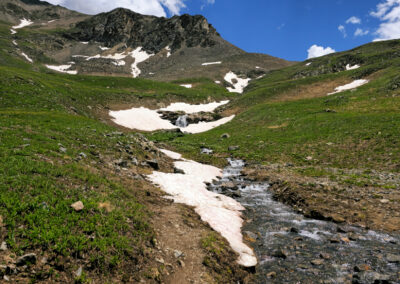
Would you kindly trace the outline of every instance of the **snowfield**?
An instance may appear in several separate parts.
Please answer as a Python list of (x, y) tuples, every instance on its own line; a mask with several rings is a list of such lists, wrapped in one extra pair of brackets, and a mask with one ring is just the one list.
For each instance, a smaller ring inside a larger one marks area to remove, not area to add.
[(76, 75), (78, 72), (75, 70), (67, 70), (69, 69), (73, 66), (71, 65), (61, 65), (57, 66), (53, 65), (44, 65), (49, 69), (63, 73), (71, 74), (72, 75)]
[(188, 205), (194, 207), (197, 214), (199, 214), (202, 220), (207, 223), (216, 231), (226, 238), (233, 250), (239, 254), (239, 258), (237, 262), (241, 265), (251, 267), (257, 265), (257, 260), (252, 249), (244, 244), (241, 229), (243, 223), (241, 211), (246, 210), (240, 203), (229, 197), (208, 191), (205, 183), (222, 176), (222, 171), (215, 167), (198, 163), (194, 161), (182, 159), (180, 154), (165, 150), (162, 150), (166, 155), (175, 160), (175, 167), (184, 171), (184, 174), (154, 172), (147, 178), (154, 183), (159, 185), (162, 190), (171, 195), (166, 198), (174, 199), (174, 202)]
[(354, 89), (363, 85), (367, 84), (369, 81), (370, 80), (361, 79), (360, 80), (356, 80), (351, 83), (341, 86), (337, 87), (334, 92), (328, 94), (328, 95), (332, 95), (338, 93), (349, 90)]
[(245, 79), (239, 78), (236, 74), (231, 71), (225, 75), (224, 80), (233, 85), (233, 88), (229, 87), (226, 89), (230, 92), (243, 93), (244, 90), (248, 85), (251, 80), (250, 78)]
[[(162, 115), (157, 112), (158, 110), (153, 110), (143, 107), (138, 108), (133, 108), (128, 110), (116, 111), (110, 111), (109, 114), (113, 119), (116, 124), (132, 129), (135, 129), (143, 131), (170, 130), (179, 128), (183, 132), (190, 133), (192, 134), (205, 132), (231, 121), (235, 116), (226, 117), (216, 121), (208, 122), (200, 122), (196, 124), (191, 124), (186, 127), (182, 127), (180, 128), (173, 124), (168, 120), (160, 118)], [(229, 102), (230, 101), (223, 101), (218, 103), (216, 102), (208, 104), (198, 105), (192, 105), (184, 103), (174, 103), (167, 107), (160, 109), (162, 111), (171, 111), (173, 112), (182, 111), (188, 114), (200, 112), (213, 112), (216, 108)]]

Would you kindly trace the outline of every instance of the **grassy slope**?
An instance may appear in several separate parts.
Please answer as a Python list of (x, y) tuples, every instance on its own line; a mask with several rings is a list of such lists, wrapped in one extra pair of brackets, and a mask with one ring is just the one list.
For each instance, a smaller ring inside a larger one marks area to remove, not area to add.
[[(129, 155), (141, 162), (153, 156), (140, 145), (138, 136), (115, 133), (115, 128), (102, 123), (95, 119), (98, 109), (106, 110), (108, 106), (115, 104), (134, 104), (147, 99), (166, 101), (173, 99), (189, 101), (204, 101), (211, 95), (222, 98), (228, 95), (224, 89), (205, 79), (199, 81), (194, 89), (190, 90), (174, 84), (158, 83), (140, 79), (75, 76), (53, 73), (39, 65), (26, 63), (12, 44), (7, 25), (0, 25), (0, 134), (0, 238), (5, 240), (14, 258), (29, 252), (36, 252), (39, 259), (47, 256), (50, 267), (36, 267), (37, 274), (29, 275), (31, 279), (47, 279), (69, 281), (73, 271), (78, 269), (77, 263), (83, 264), (98, 279), (119, 279), (129, 270), (128, 278), (138, 272), (143, 264), (143, 244), (150, 242), (154, 234), (148, 223), (152, 213), (141, 204), (142, 192), (131, 188), (144, 188), (144, 181), (134, 180), (128, 185), (116, 173), (108, 169), (107, 164), (121, 157), (127, 158), (125, 151), (129, 147)], [(85, 207), (82, 212), (74, 212), (70, 205), (79, 200), (83, 201)], [(87, 275), (83, 274), (80, 280), (87, 280)], [(7, 260), (0, 257), (2, 263)], [(60, 147), (66, 148), (65, 153)]]
[[(399, 90), (394, 87), (399, 81), (400, 59), (396, 54), (400, 52), (400, 45), (398, 41), (371, 44), (346, 53), (315, 59), (309, 68), (302, 63), (280, 70), (272, 72), (263, 79), (252, 82), (245, 93), (232, 103), (230, 108), (239, 113), (233, 122), (212, 131), (198, 135), (188, 135), (169, 141), (173, 146), (201, 159), (209, 159), (198, 154), (200, 145), (205, 145), (222, 154), (228, 153), (227, 148), (231, 145), (237, 145), (241, 148), (234, 152), (235, 156), (264, 163), (293, 163), (299, 166), (323, 165), (328, 167), (349, 168), (360, 168), (399, 171), (400, 105)], [(360, 69), (329, 74), (324, 74), (303, 78), (294, 78), (300, 71), (321, 69), (320, 66), (327, 68), (334, 65), (344, 57), (348, 58), (349, 54), (355, 56), (364, 63)], [(326, 94), (333, 91), (334, 87), (328, 90), (323, 89), (312, 97), (306, 99), (308, 92), (313, 92), (313, 84), (321, 83), (335, 86), (344, 85), (338, 82), (349, 82), (372, 75), (370, 83), (355, 90), (339, 93), (328, 97)], [(167, 141), (172, 138), (162, 134), (154, 134), (154, 139)], [(221, 139), (222, 133), (229, 133), (231, 137), (227, 139)], [(305, 96), (297, 96), (296, 92)], [(313, 159), (308, 161), (310, 155)]]

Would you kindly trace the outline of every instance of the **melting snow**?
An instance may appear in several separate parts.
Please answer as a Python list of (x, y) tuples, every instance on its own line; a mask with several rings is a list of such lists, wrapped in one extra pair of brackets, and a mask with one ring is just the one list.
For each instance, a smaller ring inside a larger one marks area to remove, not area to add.
[(185, 103), (173, 103), (167, 107), (159, 110), (164, 111), (177, 112), (179, 111), (186, 112), (184, 113), (189, 114), (201, 112), (212, 112), (217, 108), (230, 102), (227, 99), (226, 101), (216, 102), (205, 104), (193, 105)]
[(14, 29), (10, 29), (11, 34), (13, 35), (17, 33)]
[(87, 45), (90, 43), (88, 42), (81, 42), (82, 44)]
[(183, 84), (179, 86), (187, 88), (192, 88), (192, 84)]
[[(241, 218), (241, 213), (244, 209), (242, 205), (233, 199), (229, 197), (208, 191), (204, 182), (211, 182), (218, 177), (222, 177), (222, 171), (215, 167), (198, 163), (190, 160), (175, 161), (175, 167), (183, 170), (185, 174), (179, 174), (155, 172), (147, 177), (153, 182), (159, 185), (163, 191), (171, 195), (171, 198), (177, 203), (182, 203), (194, 207), (196, 212), (200, 215), (201, 219), (206, 222), (216, 231), (226, 238), (233, 250), (239, 254), (238, 264), (245, 266), (250, 267), (257, 265), (257, 260), (251, 248), (244, 244), (241, 229), (243, 222)], [(170, 151), (163, 152), (175, 160), (181, 159), (181, 155)]]
[(349, 64), (346, 65), (346, 70), (349, 71), (347, 70), (352, 70), (360, 68), (360, 65), (356, 65), (352, 66)]
[(20, 24), (12, 27), (12, 29), (20, 29), (22, 28), (33, 24), (33, 22), (29, 20), (27, 20), (24, 18), (20, 20)]
[(106, 50), (110, 50), (108, 49), (110, 48), (106, 47), (99, 46), (100, 49), (104, 51)]
[(216, 84), (220, 84), (222, 82), (220, 81), (215, 81)]
[(70, 69), (72, 65), (61, 65), (57, 66), (51, 65), (44, 65), (49, 69), (54, 70), (60, 72), (69, 74), (74, 75), (78, 74), (76, 70), (67, 70)]
[(220, 61), (216, 62), (214, 62), (202, 63), (202, 66), (215, 65), (223, 63)]
[(22, 52), (23, 53), (21, 53), (24, 58), (25, 56), (25, 59), (31, 63), (33, 63), (33, 61), (30, 57), (29, 59), (29, 56)]
[[(143, 131), (154, 131), (163, 129), (170, 130), (179, 128), (168, 120), (160, 118), (163, 116), (156, 111), (158, 110), (152, 110), (142, 107), (140, 108), (133, 108), (128, 110), (116, 111), (110, 111), (109, 115), (114, 118), (113, 120), (115, 123), (131, 129), (135, 129)], [(206, 112), (211, 112), (221, 105), (228, 103), (230, 101), (224, 101), (219, 103), (213, 103), (202, 105), (191, 105), (183, 103), (175, 103), (166, 108), (160, 109), (163, 111), (183, 111), (189, 114), (203, 111)], [(223, 124), (227, 123), (232, 120), (235, 116), (232, 116), (223, 118), (219, 120), (211, 122), (200, 122), (196, 124), (191, 124), (186, 127), (180, 127), (181, 131), (194, 134), (208, 131)]]
[(244, 79), (238, 77), (235, 73), (231, 72), (230, 72), (226, 74), (224, 78), (225, 80), (226, 81), (234, 86), (234, 88), (229, 87), (226, 89), (230, 92), (243, 93), (245, 87), (246, 88), (248, 86), (249, 82), (251, 79), (250, 78)]
[(231, 115), (233, 116), (223, 118), (219, 120), (211, 122), (200, 122), (196, 124), (191, 124), (184, 128), (181, 128), (181, 131), (184, 132), (193, 134), (202, 133), (210, 130), (216, 127), (220, 126), (229, 122), (234, 119), (235, 115)]
[(141, 73), (141, 71), (138, 67), (138, 64), (145, 61), (155, 54), (149, 54), (145, 51), (142, 50), (142, 47), (139, 47), (130, 53), (130, 56), (135, 59), (135, 61), (131, 66), (132, 70), (132, 74), (134, 78), (138, 77)]
[(368, 83), (369, 81), (370, 80), (361, 79), (360, 80), (356, 80), (351, 83), (347, 84), (346, 85), (337, 87), (334, 92), (327, 94), (330, 95), (334, 94), (348, 90), (354, 89)]
[(16, 47), (18, 45), (16, 41), (14, 39), (12, 42)]
[(305, 66), (309, 66), (313, 63), (310, 62), (306, 64), (305, 65)]
[(72, 57), (87, 57), (86, 60), (89, 61), (89, 60), (102, 58), (107, 59), (119, 60), (123, 59), (127, 57), (127, 55), (123, 53), (114, 53), (116, 54), (111, 54), (104, 56), (98, 54), (94, 56), (89, 57), (81, 55), (75, 55)]

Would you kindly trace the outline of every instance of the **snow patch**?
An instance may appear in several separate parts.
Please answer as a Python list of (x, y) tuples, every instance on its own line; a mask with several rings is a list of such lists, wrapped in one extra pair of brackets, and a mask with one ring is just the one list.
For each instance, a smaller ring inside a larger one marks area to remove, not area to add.
[(182, 84), (179, 86), (187, 88), (192, 88), (192, 84)]
[(87, 45), (90, 43), (88, 42), (81, 42), (82, 44)]
[(51, 20), (49, 21), (47, 22), (49, 23), (51, 23), (57, 20)]
[(221, 81), (215, 81), (216, 84), (221, 84)]
[(202, 63), (202, 66), (214, 65), (221, 64), (223, 63), (220, 61), (217, 62), (214, 62)]
[(193, 105), (185, 103), (173, 103), (168, 106), (168, 107), (160, 109), (162, 111), (178, 112), (179, 111), (185, 112), (187, 114), (191, 114), (201, 112), (212, 112), (217, 108), (230, 102), (228, 101), (230, 100), (225, 100), (225, 101), (209, 103), (210, 104), (205, 104)]
[(179, 160), (182, 159), (182, 155), (178, 153), (164, 149), (161, 149), (159, 150), (170, 158), (175, 160)]
[(309, 66), (313, 63), (310, 62), (306, 64), (305, 65), (305, 66)]
[(245, 79), (239, 78), (236, 74), (231, 71), (225, 75), (224, 80), (233, 85), (234, 86), (233, 88), (229, 87), (226, 89), (230, 92), (243, 93), (244, 90), (248, 85), (251, 80), (250, 78)]
[(44, 65), (49, 69), (63, 73), (71, 74), (72, 75), (76, 75), (77, 73), (77, 71), (75, 70), (67, 70), (70, 69), (72, 65), (61, 65), (57, 66), (53, 65)]
[(353, 70), (357, 69), (361, 67), (360, 65), (356, 65), (352, 66), (349, 64), (346, 65), (346, 70), (349, 71), (349, 70)]
[(354, 89), (363, 85), (367, 84), (370, 81), (365, 79), (359, 79), (361, 80), (356, 80), (351, 83), (341, 86), (337, 87), (334, 92), (328, 94), (328, 95), (332, 95), (338, 93), (349, 90)]
[(138, 67), (138, 64), (145, 61), (155, 54), (149, 54), (145, 51), (142, 50), (142, 47), (139, 47), (134, 50), (135, 51), (130, 52), (130, 56), (135, 59), (135, 61), (132, 65), (131, 64), (132, 74), (134, 78), (138, 77), (141, 73), (141, 71)]
[(254, 67), (257, 69), (260, 69), (260, 67), (258, 66)]
[(18, 43), (14, 40), (11, 42), (16, 46), (18, 46)]
[[(173, 199), (177, 203), (181, 203), (195, 208), (195, 210), (200, 216), (203, 221), (208, 223), (212, 228), (226, 238), (233, 250), (239, 254), (238, 264), (248, 267), (257, 265), (257, 260), (252, 249), (243, 243), (243, 237), (241, 231), (243, 223), (241, 211), (246, 210), (240, 203), (229, 197), (212, 192), (207, 190), (205, 183), (222, 176), (222, 171), (215, 167), (198, 163), (190, 160), (184, 160), (174, 162), (176, 168), (183, 170), (185, 174), (181, 174), (154, 172), (148, 176), (149, 180), (160, 186), (162, 190), (171, 195), (169, 198)], [(179, 154), (168, 151), (168, 156), (181, 159)]]
[(29, 56), (22, 52), (21, 54), (24, 58), (25, 56), (25, 59), (31, 63), (33, 63), (33, 61)]
[(20, 29), (22, 28), (33, 24), (33, 22), (24, 18), (20, 20), (20, 24), (12, 27), (12, 29), (17, 30), (15, 29)]
[(112, 62), (113, 65), (118, 66), (125, 66), (126, 62), (123, 60), (120, 60)]
[(165, 49), (167, 50), (167, 55), (166, 56), (167, 58), (171, 56), (172, 54), (171, 53), (171, 49), (168, 45)]
[(181, 131), (187, 133), (194, 134), (206, 132), (212, 129), (227, 123), (234, 119), (235, 115), (231, 115), (233, 116), (223, 118), (219, 120), (211, 122), (200, 122), (196, 124), (191, 124), (184, 128), (181, 128)]
[(14, 29), (10, 29), (11, 34), (13, 35), (17, 33)]
[(105, 47), (99, 46), (99, 48), (103, 51), (108, 50), (111, 48)]

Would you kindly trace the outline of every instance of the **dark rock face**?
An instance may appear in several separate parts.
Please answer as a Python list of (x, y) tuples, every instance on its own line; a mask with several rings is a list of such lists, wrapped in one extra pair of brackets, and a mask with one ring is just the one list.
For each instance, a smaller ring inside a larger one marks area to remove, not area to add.
[(103, 13), (90, 18), (77, 24), (74, 30), (65, 35), (79, 41), (95, 41), (103, 43), (106, 47), (111, 47), (117, 44), (123, 43), (132, 48), (141, 47), (146, 51), (152, 53), (157, 53), (169, 45), (173, 52), (183, 47), (194, 47), (198, 46), (205, 47), (210, 47), (215, 45), (215, 37), (219, 37), (219, 35), (203, 16), (191, 16), (186, 14), (181, 16), (176, 16), (169, 19), (142, 15), (126, 9), (119, 8), (107, 13)]

